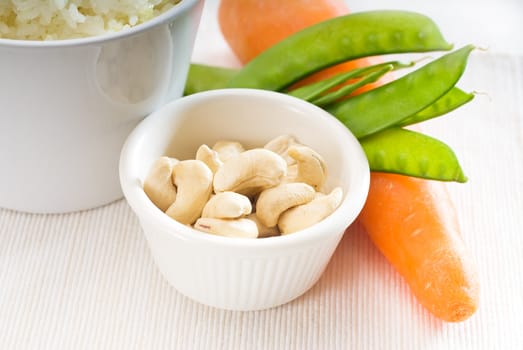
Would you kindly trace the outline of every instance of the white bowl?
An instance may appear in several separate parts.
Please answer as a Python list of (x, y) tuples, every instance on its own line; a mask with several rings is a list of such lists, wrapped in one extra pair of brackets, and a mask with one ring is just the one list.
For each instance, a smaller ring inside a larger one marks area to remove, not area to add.
[[(125, 197), (139, 219), (158, 268), (169, 283), (186, 296), (206, 305), (233, 310), (256, 310), (270, 308), (293, 300), (311, 288), (323, 272), (343, 234), (359, 213), (366, 199), (369, 183), (369, 167), (363, 151), (358, 141), (339, 121), (318, 107), (287, 95), (268, 91), (245, 89), (226, 89), (205, 92), (178, 99), (152, 114), (138, 125), (128, 138), (121, 154), (120, 165), (120, 179)], [(194, 159), (198, 146), (204, 143), (210, 145), (219, 140), (236, 140), (248, 147), (259, 147), (280, 134), (293, 134), (302, 143), (311, 147), (324, 157), (328, 167), (327, 189), (341, 185), (345, 196), (338, 209), (323, 221), (306, 229), (290, 235), (259, 239), (231, 238), (207, 234), (178, 223), (159, 210), (148, 198), (142, 188), (144, 179), (152, 163), (159, 157), (165, 155), (182, 159)]]
[(180, 4), (145, 23), (124, 31), (88, 38), (54, 41), (31, 41), (0, 39), (0, 161), (2, 168), (0, 175), (0, 207), (31, 212), (56, 213), (92, 208), (121, 198), (122, 194), (118, 179), (118, 160), (122, 145), (130, 132), (142, 118), (160, 106), (182, 95), (204, 0), (183, 0)]

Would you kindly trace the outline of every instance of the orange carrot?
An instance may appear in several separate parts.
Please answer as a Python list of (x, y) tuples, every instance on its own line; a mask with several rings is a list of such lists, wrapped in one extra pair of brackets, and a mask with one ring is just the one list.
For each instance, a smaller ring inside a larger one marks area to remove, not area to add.
[(475, 268), (461, 237), (455, 210), (447, 192), (444, 183), (425, 180), (393, 174), (372, 173), (370, 191), (364, 208), (359, 217), (360, 221), (377, 247), (404, 278), (421, 304), (436, 316), (446, 321), (455, 322), (465, 320), (475, 312), (478, 305), (479, 285)]
[[(369, 196), (358, 220), (362, 223), (373, 242), (381, 252), (401, 274), (421, 304), (436, 316), (444, 320), (454, 322), (465, 320), (474, 313), (478, 305), (479, 286), (476, 272), (460, 236), (455, 210), (443, 183), (390, 174), (372, 173)], [(348, 13), (348, 9), (341, 1), (327, 0), (318, 1), (296, 0), (285, 1), (273, 0), (221, 0), (219, 11), (219, 21), (224, 37), (240, 60), (245, 63), (269, 47), (292, 33), (323, 20)], [(379, 58), (370, 57), (352, 61), (335, 66), (307, 78), (306, 82), (310, 83), (347, 70), (380, 62)], [(383, 84), (389, 78), (385, 78), (355, 91), (359, 93)]]

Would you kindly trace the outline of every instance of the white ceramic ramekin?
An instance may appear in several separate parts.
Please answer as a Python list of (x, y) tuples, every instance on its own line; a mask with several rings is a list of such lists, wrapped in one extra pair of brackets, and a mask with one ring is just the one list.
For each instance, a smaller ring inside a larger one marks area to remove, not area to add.
[(2, 166), (0, 173), (0, 207), (31, 212), (56, 213), (92, 208), (121, 198), (122, 194), (118, 179), (118, 158), (125, 138), (141, 119), (156, 108), (182, 95), (204, 0), (183, 0), (180, 4), (150, 21), (125, 31), (89, 38), (55, 41), (28, 41), (0, 39), (0, 162)]
[[(257, 310), (273, 307), (290, 301), (307, 291), (320, 277), (347, 227), (355, 220), (366, 199), (369, 183), (369, 166), (359, 142), (339, 121), (318, 107), (287, 95), (268, 91), (244, 89), (226, 89), (201, 93), (178, 99), (150, 115), (131, 133), (122, 151), (120, 161), (120, 178), (125, 197), (139, 219), (158, 268), (167, 280), (181, 293), (201, 303), (220, 308), (235, 310)], [(324, 157), (328, 167), (327, 188), (342, 186), (344, 198), (339, 208), (325, 220), (307, 229), (290, 235), (260, 239), (229, 238), (202, 233), (171, 219), (152, 204), (142, 189), (143, 181), (153, 161), (163, 155), (184, 159), (194, 159), (198, 146), (204, 143), (210, 145), (219, 140), (236, 140), (248, 147), (259, 147), (280, 134), (293, 134), (301, 142), (313, 148)]]

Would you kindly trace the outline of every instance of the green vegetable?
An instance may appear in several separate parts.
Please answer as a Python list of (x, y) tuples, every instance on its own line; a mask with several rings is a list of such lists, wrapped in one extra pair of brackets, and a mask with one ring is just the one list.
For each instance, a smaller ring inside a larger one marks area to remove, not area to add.
[(397, 126), (405, 126), (414, 124), (434, 118), (446, 114), (463, 105), (471, 101), (474, 97), (474, 93), (467, 93), (456, 87), (454, 87), (439, 99), (429, 106), (416, 114), (401, 121)]
[(369, 73), (387, 66), (392, 66), (394, 70), (413, 66), (415, 62), (404, 63), (397, 61), (391, 61), (387, 62), (365, 67), (353, 69), (349, 71), (337, 74), (329, 78), (297, 88), (287, 92), (288, 94), (305, 100), (310, 102), (319, 97), (330, 89), (351, 79), (363, 77)]
[(452, 46), (444, 40), (438, 28), (431, 19), (423, 15), (411, 12), (401, 11), (371, 11), (346, 15), (324, 21), (300, 31), (290, 36), (271, 47), (252, 60), (236, 75), (228, 82), (228, 87), (254, 88), (280, 91), (295, 82), (321, 69), (338, 63), (357, 58), (385, 54), (412, 52), (422, 52), (438, 50), (449, 50)]
[(436, 139), (416, 132), (394, 127), (366, 137), (359, 140), (366, 154), (371, 171), (376, 171), (406, 174), (413, 174), (418, 177), (443, 181), (449, 181), (466, 182), (467, 180), (454, 153), (447, 145)]
[(189, 70), (184, 91), (184, 95), (188, 95), (199, 92), (209, 90), (224, 88), (227, 84), (238, 72), (239, 70), (200, 64), (191, 64)]
[(317, 98), (311, 101), (314, 104), (321, 107), (325, 107), (331, 104), (344, 97), (349, 95), (359, 88), (369, 83), (375, 82), (393, 69), (393, 65), (388, 65), (376, 71), (374, 71), (364, 76), (358, 81), (352, 84), (347, 85), (342, 87), (335, 91), (329, 93), (323, 96)]
[(325, 109), (345, 124), (358, 139), (400, 123), (405, 119), (428, 107), (454, 87), (464, 71), (470, 53), (474, 48), (471, 44), (460, 49), (445, 55), (406, 75), (389, 83), (333, 105)]

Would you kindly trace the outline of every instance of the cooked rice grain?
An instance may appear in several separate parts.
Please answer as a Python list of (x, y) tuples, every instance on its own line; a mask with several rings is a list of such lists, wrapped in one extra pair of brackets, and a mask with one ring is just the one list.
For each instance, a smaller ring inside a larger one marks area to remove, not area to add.
[(110, 32), (116, 32), (142, 23), (173, 7), (179, 0), (0, 0), (0, 38), (26, 40), (57, 40), (95, 36)]

